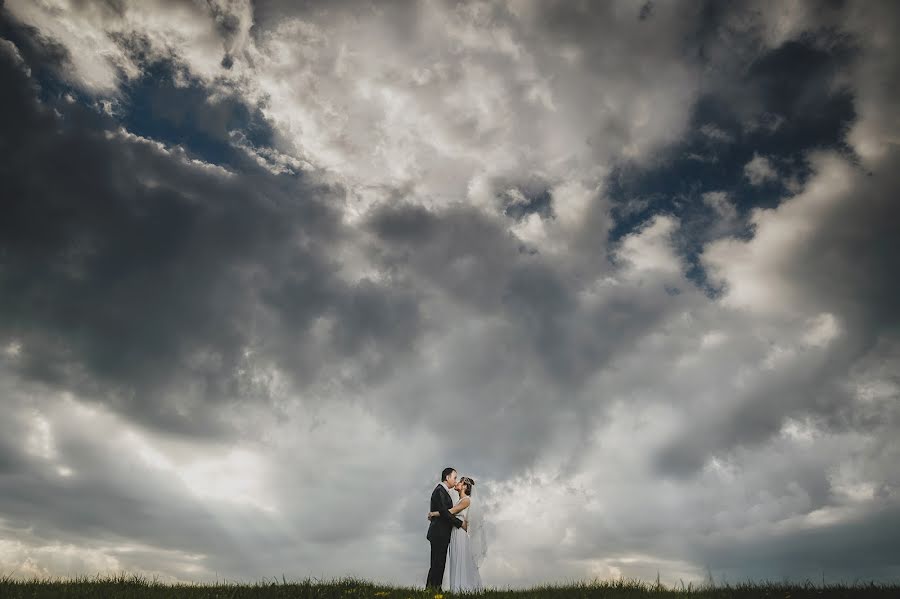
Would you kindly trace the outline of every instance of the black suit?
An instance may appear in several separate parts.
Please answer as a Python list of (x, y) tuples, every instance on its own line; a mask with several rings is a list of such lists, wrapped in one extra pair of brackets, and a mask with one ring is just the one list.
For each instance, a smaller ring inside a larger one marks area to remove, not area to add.
[(452, 506), (452, 500), (449, 493), (443, 484), (438, 484), (432, 494), (430, 502), (430, 511), (439, 512), (440, 516), (431, 520), (426, 537), (431, 542), (431, 565), (427, 576), (426, 587), (441, 587), (452, 528), (462, 526), (462, 520), (452, 515), (449, 511)]

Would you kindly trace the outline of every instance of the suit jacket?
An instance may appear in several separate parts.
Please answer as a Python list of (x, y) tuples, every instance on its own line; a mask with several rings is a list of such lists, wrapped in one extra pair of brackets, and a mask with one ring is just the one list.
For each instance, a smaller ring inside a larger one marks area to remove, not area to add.
[(430, 502), (430, 511), (436, 511), (440, 513), (440, 516), (431, 520), (426, 537), (430, 541), (449, 542), (453, 526), (457, 528), (462, 527), (462, 520), (452, 515), (449, 511), (453, 506), (452, 499), (449, 493), (443, 484), (438, 484), (432, 494)]

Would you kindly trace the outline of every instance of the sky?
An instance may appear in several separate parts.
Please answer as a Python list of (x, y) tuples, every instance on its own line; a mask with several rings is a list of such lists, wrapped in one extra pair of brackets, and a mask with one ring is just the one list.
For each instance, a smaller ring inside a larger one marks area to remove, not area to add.
[(680, 581), (900, 581), (900, 203), (900, 5), (894, 2), (563, 2), (530, 0), (467, 2), (317, 2), (226, 0), (5, 0), (0, 12), (0, 573), (25, 578), (129, 572), (172, 582), (354, 576), (397, 585), (423, 585), (428, 567), (427, 514), (429, 496), (446, 465), (472, 477), (487, 520), (489, 551), (481, 570), (486, 585), (503, 587), (618, 577)]

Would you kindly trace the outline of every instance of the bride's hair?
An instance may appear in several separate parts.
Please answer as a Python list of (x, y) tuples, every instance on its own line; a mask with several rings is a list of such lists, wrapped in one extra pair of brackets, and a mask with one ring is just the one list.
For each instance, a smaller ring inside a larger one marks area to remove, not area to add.
[(472, 487), (475, 485), (475, 481), (469, 477), (465, 476), (460, 480), (466, 489), (466, 495), (471, 496)]

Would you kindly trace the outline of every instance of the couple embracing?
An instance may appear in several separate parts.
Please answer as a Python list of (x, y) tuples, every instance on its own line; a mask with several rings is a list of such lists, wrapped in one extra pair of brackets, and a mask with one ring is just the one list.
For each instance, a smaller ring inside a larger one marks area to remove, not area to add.
[[(445, 468), (441, 475), (441, 481), (432, 492), (428, 517), (430, 524), (426, 537), (431, 543), (431, 564), (427, 578), (426, 587), (435, 588), (443, 587), (451, 592), (481, 592), (483, 588), (478, 568), (484, 557), (486, 550), (484, 528), (479, 504), (473, 497), (474, 480), (468, 477), (457, 478), (457, 471), (452, 468)], [(451, 492), (459, 497), (454, 505)], [(449, 567), (446, 568), (449, 554)]]

